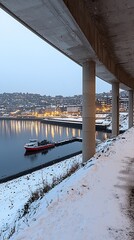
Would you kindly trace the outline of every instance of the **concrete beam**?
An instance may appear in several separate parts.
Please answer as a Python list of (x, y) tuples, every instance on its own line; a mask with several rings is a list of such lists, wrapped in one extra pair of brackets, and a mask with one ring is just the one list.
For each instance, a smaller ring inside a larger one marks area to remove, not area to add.
[(83, 136), (83, 143), (82, 141), (83, 147), (83, 162), (84, 162), (91, 158), (95, 153), (95, 110), (95, 64), (93, 61), (89, 61), (83, 64), (83, 126), (82, 130)]
[(87, 6), (86, 1), (76, 0), (63, 0), (69, 10), (80, 28), (91, 45), (91, 46), (95, 52), (100, 62), (102, 62), (106, 67), (115, 77), (115, 81), (119, 81), (130, 88), (134, 89), (134, 82), (130, 75), (128, 74), (117, 64), (116, 59), (114, 59), (106, 44), (106, 40), (104, 34), (103, 36), (97, 27), (96, 28), (95, 22), (91, 17), (90, 13)]

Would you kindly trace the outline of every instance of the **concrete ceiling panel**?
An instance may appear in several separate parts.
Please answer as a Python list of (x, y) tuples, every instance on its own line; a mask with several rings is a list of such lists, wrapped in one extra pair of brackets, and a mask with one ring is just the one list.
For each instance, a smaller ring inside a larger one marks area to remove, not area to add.
[(129, 87), (134, 88), (134, 67), (133, 69), (134, 58), (134, 0), (106, 0), (108, 1), (100, 0), (51, 0), (26, 0), (28, 1), (20, 0), (0, 0), (1, 7), (19, 21), (43, 39), (58, 49), (73, 60), (81, 65), (88, 60), (94, 60), (96, 63), (96, 75), (107, 82), (117, 81), (117, 77), (122, 84), (126, 83)]

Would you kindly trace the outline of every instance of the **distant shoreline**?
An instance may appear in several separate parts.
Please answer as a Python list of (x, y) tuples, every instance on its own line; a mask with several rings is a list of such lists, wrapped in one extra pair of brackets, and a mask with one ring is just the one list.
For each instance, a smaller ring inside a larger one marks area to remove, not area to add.
[(26, 121), (24, 120), (29, 121), (27, 120), (32, 121), (39, 121), (43, 120), (43, 118), (39, 118), (33, 117), (34, 118), (30, 117), (0, 117), (0, 120), (22, 120)]
[[(29, 121), (40, 121), (40, 122), (45, 124), (58, 125), (60, 126), (74, 128), (83, 130), (82, 129), (82, 123), (66, 121), (61, 121), (61, 120), (60, 118), (58, 122), (58, 120), (54, 120), (50, 118), (51, 119), (47, 118), (48, 119), (43, 118), (29, 117), (15, 117), (17, 118), (13, 117), (0, 117), (0, 120), (8, 120)], [(113, 132), (112, 131), (108, 129), (104, 126), (101, 126), (97, 125), (96, 127), (96, 131), (101, 131), (109, 133)], [(120, 130), (120, 134), (121, 133), (125, 132), (125, 130)]]

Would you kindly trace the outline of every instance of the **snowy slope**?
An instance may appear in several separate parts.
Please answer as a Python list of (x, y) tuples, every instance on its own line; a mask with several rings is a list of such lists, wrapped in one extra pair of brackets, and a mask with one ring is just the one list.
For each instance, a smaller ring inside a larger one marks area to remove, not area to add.
[[(30, 191), (36, 190), (41, 183), (43, 178), (47, 177), (48, 180), (52, 175), (63, 173), (70, 166), (72, 159), (71, 159), (48, 168), (5, 184), (0, 185), (1, 200), (0, 201), (2, 207), (1, 222), (1, 229), (3, 230), (7, 224), (7, 230), (4, 232), (1, 231), (1, 239), (7, 239), (11, 227), (15, 225), (14, 233), (10, 239), (13, 240), (20, 240), (24, 239), (29, 240), (83, 240), (111, 240), (109, 239), (126, 240), (133, 239), (134, 234), (132, 218), (130, 208), (130, 197), (131, 191), (134, 187), (134, 147), (134, 127), (123, 134), (117, 137), (114, 141), (108, 142), (101, 147), (99, 152), (97, 152), (95, 156), (71, 176), (64, 180), (50, 191), (40, 200), (35, 201), (31, 206), (31, 211), (18, 221), (16, 213), (22, 207), (30, 195)], [(73, 162), (82, 162), (81, 155), (73, 158)], [(13, 223), (16, 218), (16, 224)], [(11, 198), (9, 201), (9, 195)]]

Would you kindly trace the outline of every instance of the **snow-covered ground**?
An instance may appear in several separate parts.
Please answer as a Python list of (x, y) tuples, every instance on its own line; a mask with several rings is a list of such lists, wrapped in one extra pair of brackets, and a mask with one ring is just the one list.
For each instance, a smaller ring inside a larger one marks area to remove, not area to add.
[[(79, 165), (82, 161), (81, 155), (79, 155), (67, 160), (66, 160), (62, 162), (40, 170), (16, 179), (2, 184), (0, 184), (0, 206), (2, 206), (2, 210), (0, 212), (0, 240), (5, 240), (9, 239), (7, 237), (10, 231), (14, 226), (14, 222), (21, 216), (21, 212), (25, 204), (32, 194), (34, 192), (38, 189), (43, 187), (44, 183), (44, 181), (49, 184), (51, 184), (53, 180), (53, 178), (57, 178), (60, 177), (70, 169), (74, 163), (79, 163)], [(16, 227), (17, 227), (18, 223), (15, 223)]]
[[(119, 130), (122, 131), (126, 131), (128, 128), (128, 124), (129, 118), (128, 120), (129, 116), (128, 118), (128, 113), (120, 113), (119, 116)], [(112, 120), (111, 123), (109, 127), (107, 127), (108, 130), (112, 130)]]
[(51, 190), (41, 199), (36, 201), (31, 205), (31, 209), (28, 214), (21, 218), (21, 210), (33, 191), (34, 191), (43, 185), (43, 179), (51, 183), (53, 176), (60, 176), (76, 162), (82, 163), (82, 155), (78, 156), (34, 173), (0, 185), (0, 203), (1, 207), (0, 222), (0, 240), (7, 240), (9, 232), (15, 232), (10, 239), (15, 240), (63, 240), (109, 240), (113, 239), (122, 240), (130, 240), (134, 239), (134, 224), (133, 220), (134, 206), (133, 201), (134, 181), (134, 128), (132, 128), (115, 139), (106, 142), (98, 146), (97, 152), (93, 158), (88, 161), (85, 165), (81, 165), (79, 169), (72, 175), (63, 181)]

